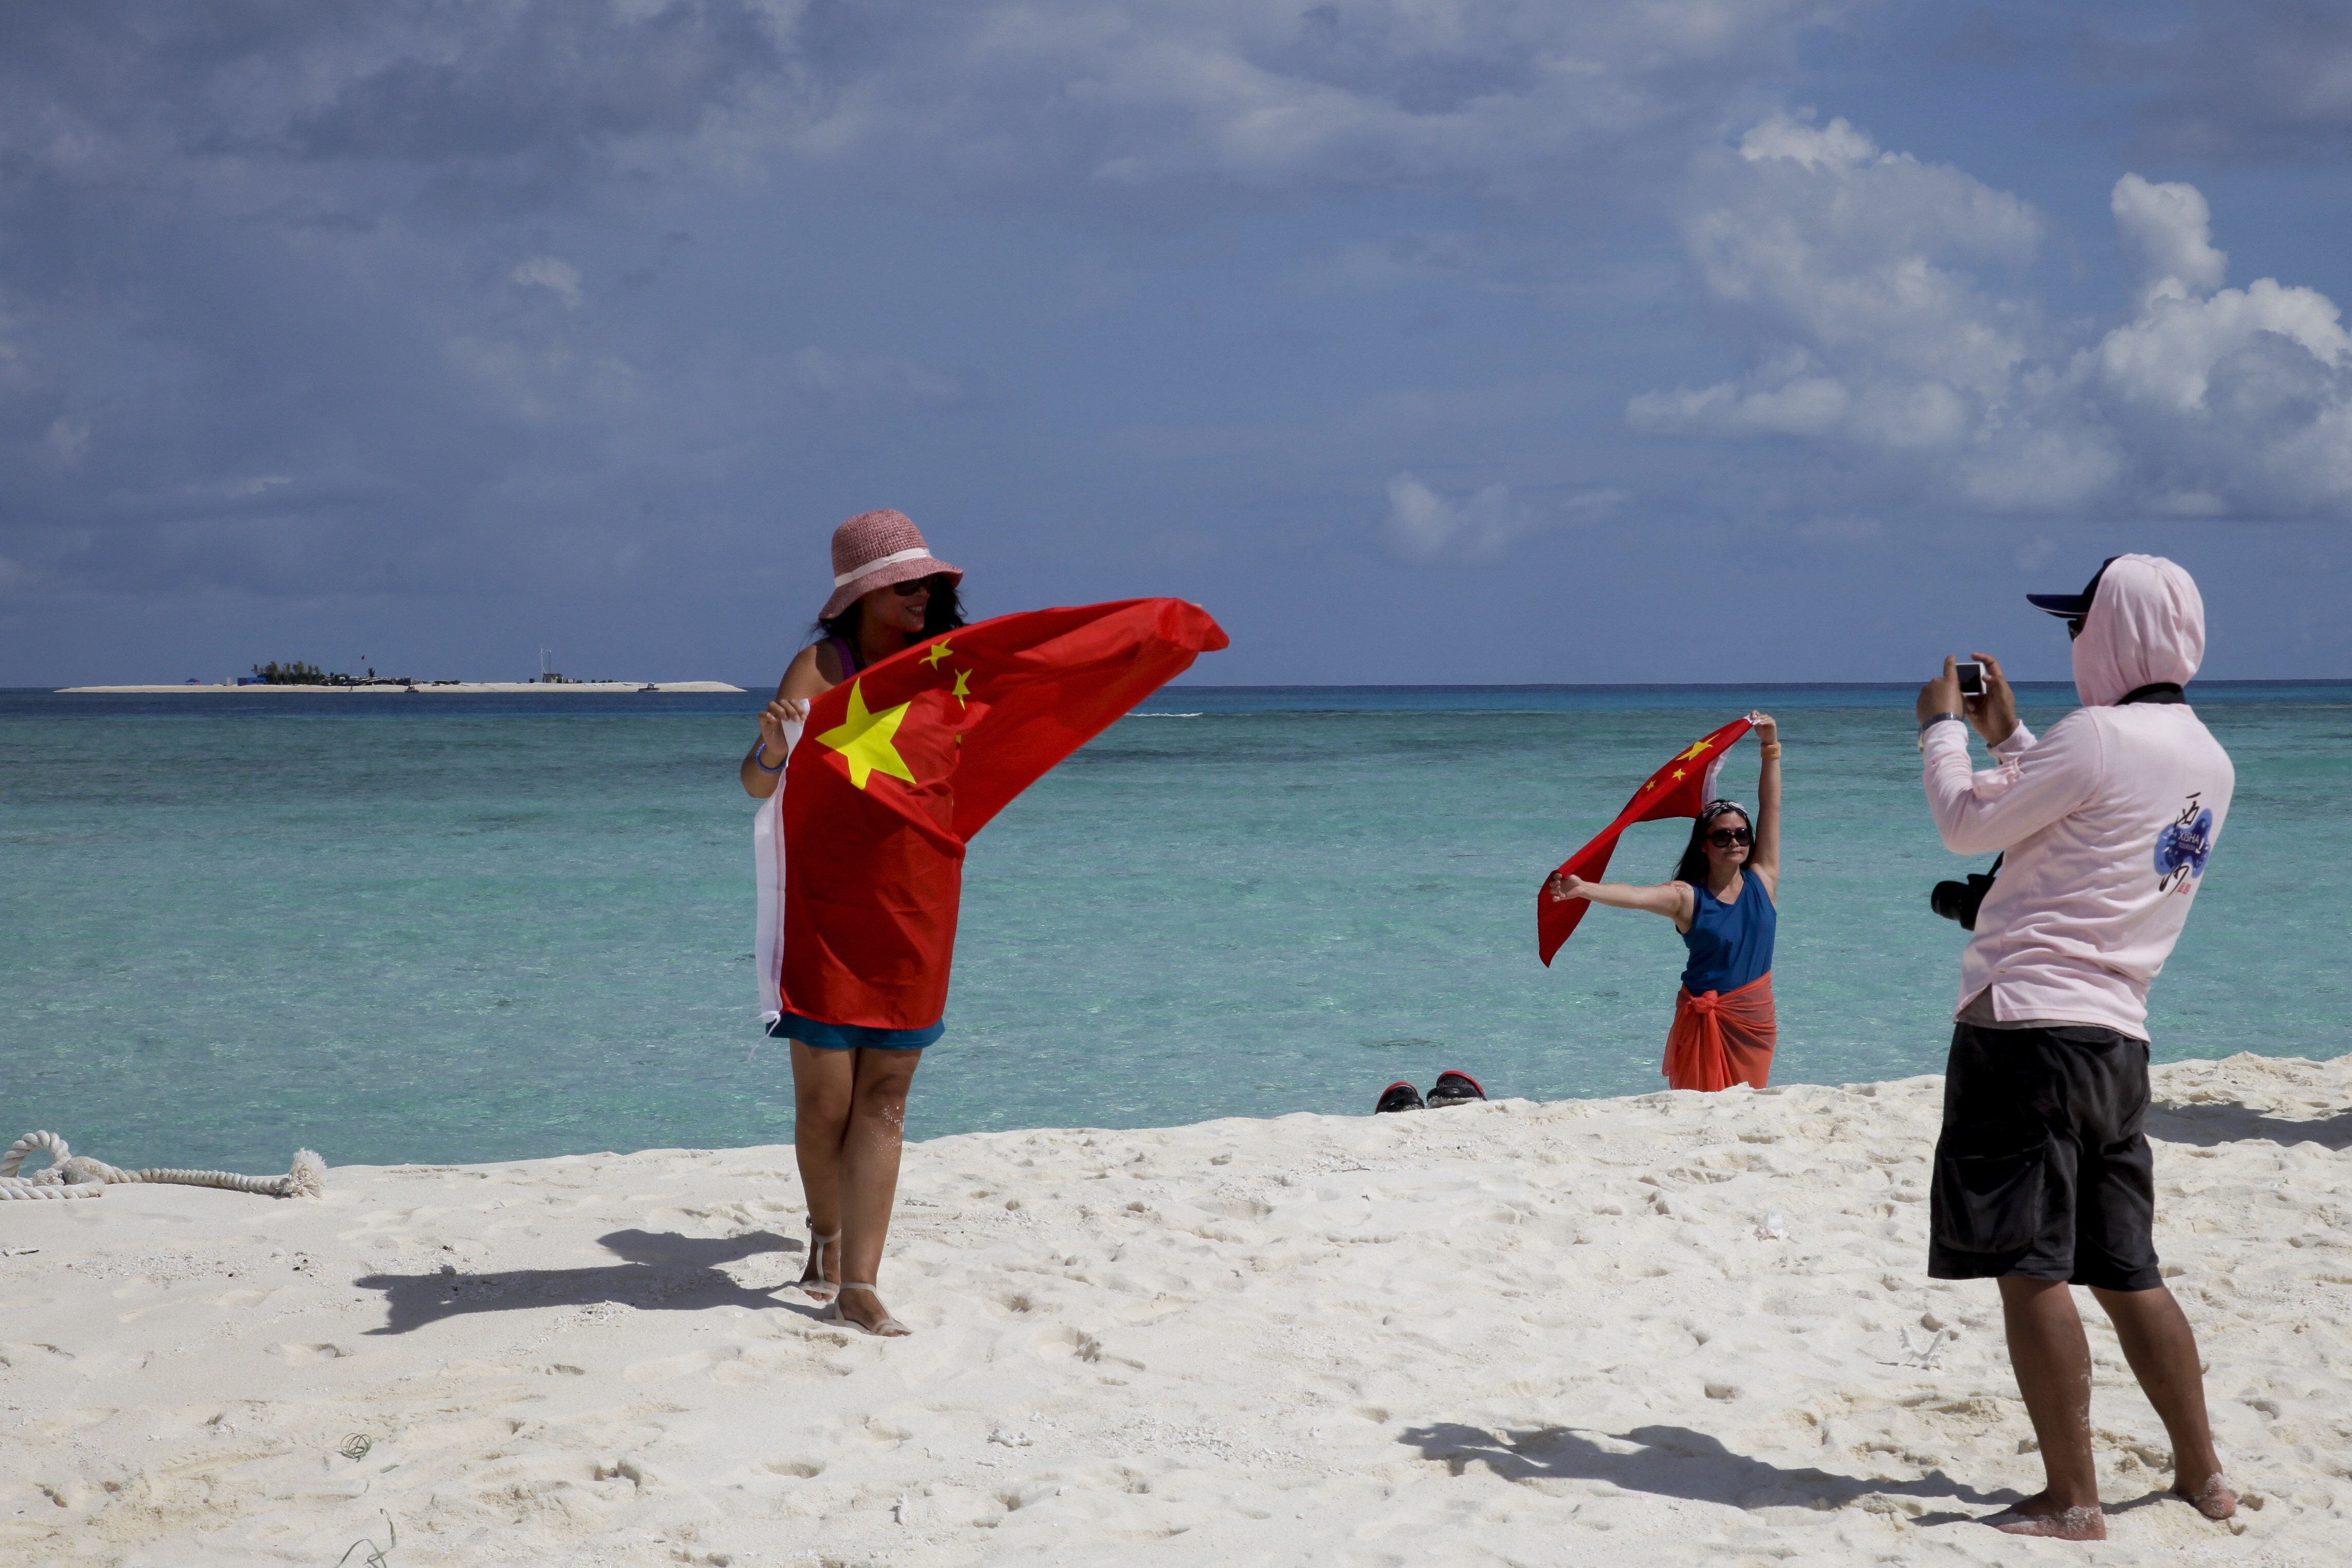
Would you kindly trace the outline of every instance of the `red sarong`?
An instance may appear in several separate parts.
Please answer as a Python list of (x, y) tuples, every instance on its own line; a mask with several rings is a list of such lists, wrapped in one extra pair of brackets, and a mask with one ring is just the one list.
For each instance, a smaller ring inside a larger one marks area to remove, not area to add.
[(1716, 1092), (1742, 1082), (1758, 1090), (1767, 1086), (1778, 1030), (1769, 972), (1728, 993), (1707, 992), (1697, 997), (1679, 987), (1663, 1067), (1670, 1088)]

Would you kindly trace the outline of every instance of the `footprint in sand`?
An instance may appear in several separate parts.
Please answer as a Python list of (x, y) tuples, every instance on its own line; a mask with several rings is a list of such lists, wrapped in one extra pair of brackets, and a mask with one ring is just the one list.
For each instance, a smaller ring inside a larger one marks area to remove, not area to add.
[(205, 1300), (209, 1305), (228, 1308), (245, 1308), (253, 1306), (265, 1300), (274, 1292), (268, 1291), (236, 1289), (207, 1296)]
[(302, 1343), (283, 1343), (266, 1346), (268, 1354), (278, 1357), (289, 1366), (304, 1366), (317, 1364), (347, 1357), (356, 1353), (344, 1347), (324, 1342)]
[(721, 1362), (731, 1362), (743, 1354), (740, 1346), (722, 1345), (677, 1355), (631, 1364), (623, 1369), (624, 1379), (632, 1382), (657, 1381), (703, 1371)]

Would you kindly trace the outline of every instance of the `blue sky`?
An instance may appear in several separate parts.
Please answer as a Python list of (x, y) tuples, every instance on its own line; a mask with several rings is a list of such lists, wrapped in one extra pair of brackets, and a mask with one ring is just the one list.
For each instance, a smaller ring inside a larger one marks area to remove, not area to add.
[(2029, 676), (2063, 675), (2063, 634), (2021, 606), (2027, 589), (2077, 587), (2105, 554), (2146, 549), (2188, 564), (2207, 593), (2213, 677), (2352, 674), (2352, 11), (2298, 0), (1960, 7), (1848, 0), (1654, 0), (1647, 4), (715, 0), (86, 3), (0, 9), (0, 685), (220, 676), (274, 657), (430, 676), (526, 674), (544, 644), (575, 675), (772, 680), (826, 591), (829, 530), (858, 509), (900, 507), (961, 566), (979, 613), (1159, 592), (1203, 601), (1235, 639), (1193, 677), (1219, 683), (1901, 679), (1981, 646)]

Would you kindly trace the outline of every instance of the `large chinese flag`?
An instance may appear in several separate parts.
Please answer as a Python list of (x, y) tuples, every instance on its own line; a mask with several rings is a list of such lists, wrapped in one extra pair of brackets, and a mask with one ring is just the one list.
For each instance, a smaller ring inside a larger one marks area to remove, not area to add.
[(898, 1029), (926, 1028), (942, 1017), (949, 986), (966, 842), (1023, 789), (1207, 652), (1228, 645), (1223, 631), (1199, 607), (1172, 599), (1150, 599), (1014, 614), (975, 624), (919, 643), (870, 667), (814, 700), (793, 744), (773, 808), (781, 821), (762, 815), (762, 961), (765, 1011), (786, 1010), (821, 1021)]
[[(1696, 818), (1710, 799), (1726, 751), (1752, 727), (1744, 716), (1715, 731), (1670, 759), (1639, 788), (1615, 821), (1552, 873), (1568, 873), (1591, 882), (1601, 880), (1623, 829), (1636, 822), (1680, 817)], [(1581, 898), (1557, 899), (1549, 894), (1547, 888), (1538, 890), (1538, 954), (1547, 967), (1591, 905)]]

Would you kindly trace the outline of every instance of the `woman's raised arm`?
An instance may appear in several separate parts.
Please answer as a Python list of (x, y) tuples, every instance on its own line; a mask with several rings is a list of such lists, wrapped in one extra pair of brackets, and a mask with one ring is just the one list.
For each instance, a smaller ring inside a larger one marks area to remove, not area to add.
[(1751, 716), (1761, 751), (1759, 789), (1759, 810), (1748, 867), (1762, 880), (1768, 892), (1777, 899), (1777, 883), (1780, 867), (1781, 747), (1774, 717), (1759, 712)]

